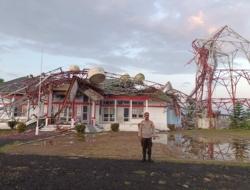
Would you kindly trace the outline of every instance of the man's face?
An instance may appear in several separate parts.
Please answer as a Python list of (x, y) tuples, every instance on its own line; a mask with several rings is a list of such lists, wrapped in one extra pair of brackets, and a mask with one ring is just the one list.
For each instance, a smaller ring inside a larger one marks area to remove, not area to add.
[(144, 115), (145, 120), (149, 120), (149, 113), (146, 112)]

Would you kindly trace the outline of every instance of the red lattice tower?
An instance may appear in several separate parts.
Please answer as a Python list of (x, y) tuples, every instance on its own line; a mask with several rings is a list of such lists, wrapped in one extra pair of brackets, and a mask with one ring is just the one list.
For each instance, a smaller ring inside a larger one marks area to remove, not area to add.
[[(193, 41), (192, 45), (195, 55), (191, 62), (195, 62), (197, 66), (196, 78), (194, 91), (189, 96), (195, 100), (196, 108), (196, 112), (203, 112), (207, 118), (214, 118), (216, 114), (214, 113), (218, 113), (230, 114), (232, 111), (236, 103), (238, 102), (247, 108), (250, 108), (250, 93), (246, 94), (246, 90), (250, 89), (249, 87), (250, 81), (250, 58), (250, 42), (227, 26), (225, 26), (208, 39), (197, 39)], [(211, 123), (209, 127), (214, 127)], [(242, 86), (239, 87), (241, 82)]]

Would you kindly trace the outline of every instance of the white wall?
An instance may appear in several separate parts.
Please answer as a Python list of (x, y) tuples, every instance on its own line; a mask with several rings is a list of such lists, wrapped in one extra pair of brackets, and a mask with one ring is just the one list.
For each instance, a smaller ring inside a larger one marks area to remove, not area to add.
[(167, 117), (166, 108), (158, 107), (150, 107), (149, 106), (148, 111), (150, 114), (150, 120), (154, 122), (156, 128), (160, 130), (168, 130), (167, 125)]
[(96, 119), (96, 123), (98, 124), (100, 120), (99, 109), (100, 109), (100, 105), (96, 105), (95, 115)]
[[(167, 125), (167, 119), (166, 108), (156, 107), (149, 107), (148, 110), (150, 114), (150, 120), (152, 120), (154, 122), (156, 129), (163, 130), (168, 130)], [(138, 131), (138, 123), (140, 123), (143, 119), (144, 118), (134, 119), (129, 120), (131, 121), (125, 122), (123, 120), (123, 109), (122, 107), (118, 107), (117, 110), (117, 122), (120, 123), (120, 130), (123, 131)], [(108, 130), (111, 122), (102, 122), (101, 120), (100, 125), (105, 126)]]
[(0, 119), (3, 120), (8, 120), (9, 118), (7, 114), (7, 113), (2, 110), (1, 112), (0, 110), (0, 114), (1, 118)]
[(216, 119), (212, 118), (198, 118), (197, 120), (198, 128), (207, 129), (211, 126), (208, 125), (210, 125), (210, 121), (213, 128), (213, 125), (215, 128), (216, 124)]
[(10, 129), (10, 128), (7, 123), (0, 123), (0, 129)]
[[(120, 123), (119, 126), (119, 130), (122, 131), (136, 131), (137, 133), (138, 129), (138, 125), (137, 124), (133, 124), (129, 123), (125, 122), (127, 123)], [(111, 130), (110, 128), (110, 124), (100, 124), (100, 126), (104, 127), (105, 131), (109, 131)]]

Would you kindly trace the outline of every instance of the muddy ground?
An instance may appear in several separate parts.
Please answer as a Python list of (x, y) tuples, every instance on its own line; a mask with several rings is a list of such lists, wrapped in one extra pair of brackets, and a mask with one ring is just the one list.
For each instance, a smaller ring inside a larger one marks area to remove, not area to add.
[[(98, 134), (87, 134), (84, 136), (79, 136), (73, 132), (68, 132), (66, 133), (58, 134), (49, 138), (40, 138), (43, 140), (35, 140), (29, 141), (30, 143), (26, 141), (20, 141), (13, 146), (7, 146), (4, 150), (5, 153), (16, 154), (29, 154), (55, 156), (80, 156), (85, 157), (104, 158), (127, 159), (141, 159), (141, 147), (140, 142), (138, 138), (137, 133), (133, 132), (122, 132), (116, 133), (110, 132)], [(162, 144), (158, 144), (154, 143), (153, 148), (153, 158), (159, 160), (164, 160), (170, 158), (174, 158), (174, 154), (170, 152), (166, 146)], [(21, 142), (25, 143), (20, 145)]]
[(137, 160), (100, 159), (91, 158), (47, 156), (27, 155), (18, 155), (0, 154), (0, 187), (5, 190), (20, 189), (30, 190), (39, 189), (53, 190), (58, 189), (111, 189), (117, 190), (126, 189), (142, 189), (146, 190), (159, 189), (202, 189), (221, 189), (219, 190), (227, 189), (238, 190), (243, 189), (247, 190), (250, 186), (250, 167), (225, 166), (201, 164), (186, 164), (166, 162), (144, 163)]
[(15, 130), (0, 130), (0, 148), (3, 146), (10, 144), (17, 143), (17, 142), (21, 143), (22, 142), (26, 142), (30, 141), (44, 138), (52, 136), (56, 136), (54, 135), (63, 133), (61, 131), (55, 132), (40, 132), (38, 136), (35, 136), (35, 130), (33, 129), (29, 129), (31, 130), (28, 130), (23, 133), (19, 133)]
[(144, 163), (140, 162), (141, 156), (141, 148), (136, 132), (124, 132), (114, 133), (110, 132), (99, 134), (90, 134), (83, 136), (79, 136), (74, 132), (64, 132), (42, 133), (38, 136), (34, 136), (32, 132), (25, 134), (5, 135), (0, 138), (0, 172), (0, 189), (68, 189), (145, 189), (143, 190), (151, 189), (219, 189), (249, 189), (250, 185), (250, 164), (240, 164), (208, 161), (203, 161), (197, 162), (175, 159), (179, 156), (168, 149), (166, 145), (162, 144), (154, 143), (153, 148), (153, 155), (154, 163)]
[[(40, 137), (34, 137), (31, 135), (11, 136), (11, 138), (0, 138), (0, 152), (14, 154), (28, 155), (33, 154), (37, 155), (58, 156), (77, 156), (97, 158), (131, 159), (141, 159), (141, 146), (136, 132), (117, 132), (119, 133), (108, 132), (96, 134), (87, 134), (83, 136), (79, 136), (73, 131), (67, 131), (69, 132), (61, 133), (56, 132), (49, 134), (52, 136), (46, 136), (46, 133), (40, 133)], [(162, 133), (157, 134), (159, 138), (154, 139), (153, 149), (152, 153), (155, 160), (188, 160), (206, 160), (225, 161), (248, 162), (250, 166), (250, 139), (238, 141), (231, 136), (227, 138), (223, 137), (227, 134), (221, 134), (216, 137), (211, 138), (210, 132), (202, 131), (197, 135), (195, 130), (192, 135), (197, 137), (191, 140), (190, 135), (186, 136), (175, 135), (176, 131), (168, 134)], [(215, 144), (219, 141), (222, 141), (222, 144)], [(1, 146), (2, 142), (4, 142), (6, 146)], [(7, 142), (15, 144), (8, 145)], [(231, 143), (226, 142), (235, 141)], [(182, 133), (186, 133), (184, 130)]]

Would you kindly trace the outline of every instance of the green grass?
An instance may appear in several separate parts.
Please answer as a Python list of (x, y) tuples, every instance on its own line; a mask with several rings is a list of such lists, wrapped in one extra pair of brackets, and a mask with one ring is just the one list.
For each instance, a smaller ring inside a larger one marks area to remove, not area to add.
[(8, 145), (0, 146), (0, 153), (4, 153), (8, 150), (9, 146), (9, 143)]
[(0, 153), (6, 153), (8, 151), (13, 148), (16, 148), (18, 144), (19, 146), (20, 142), (21, 141), (15, 141), (13, 142), (12, 142), (8, 144), (6, 144), (2, 146), (0, 146)]
[(16, 130), (6, 129), (0, 129), (0, 138), (2, 136), (9, 135), (17, 133), (17, 131)]
[[(17, 132), (16, 130), (6, 129), (1, 129), (0, 132), (0, 140), (2, 136), (3, 138), (4, 136), (16, 134)], [(15, 142), (1, 146), (0, 147), (0, 153), (4, 153), (12, 147), (18, 143), (18, 141)]]

